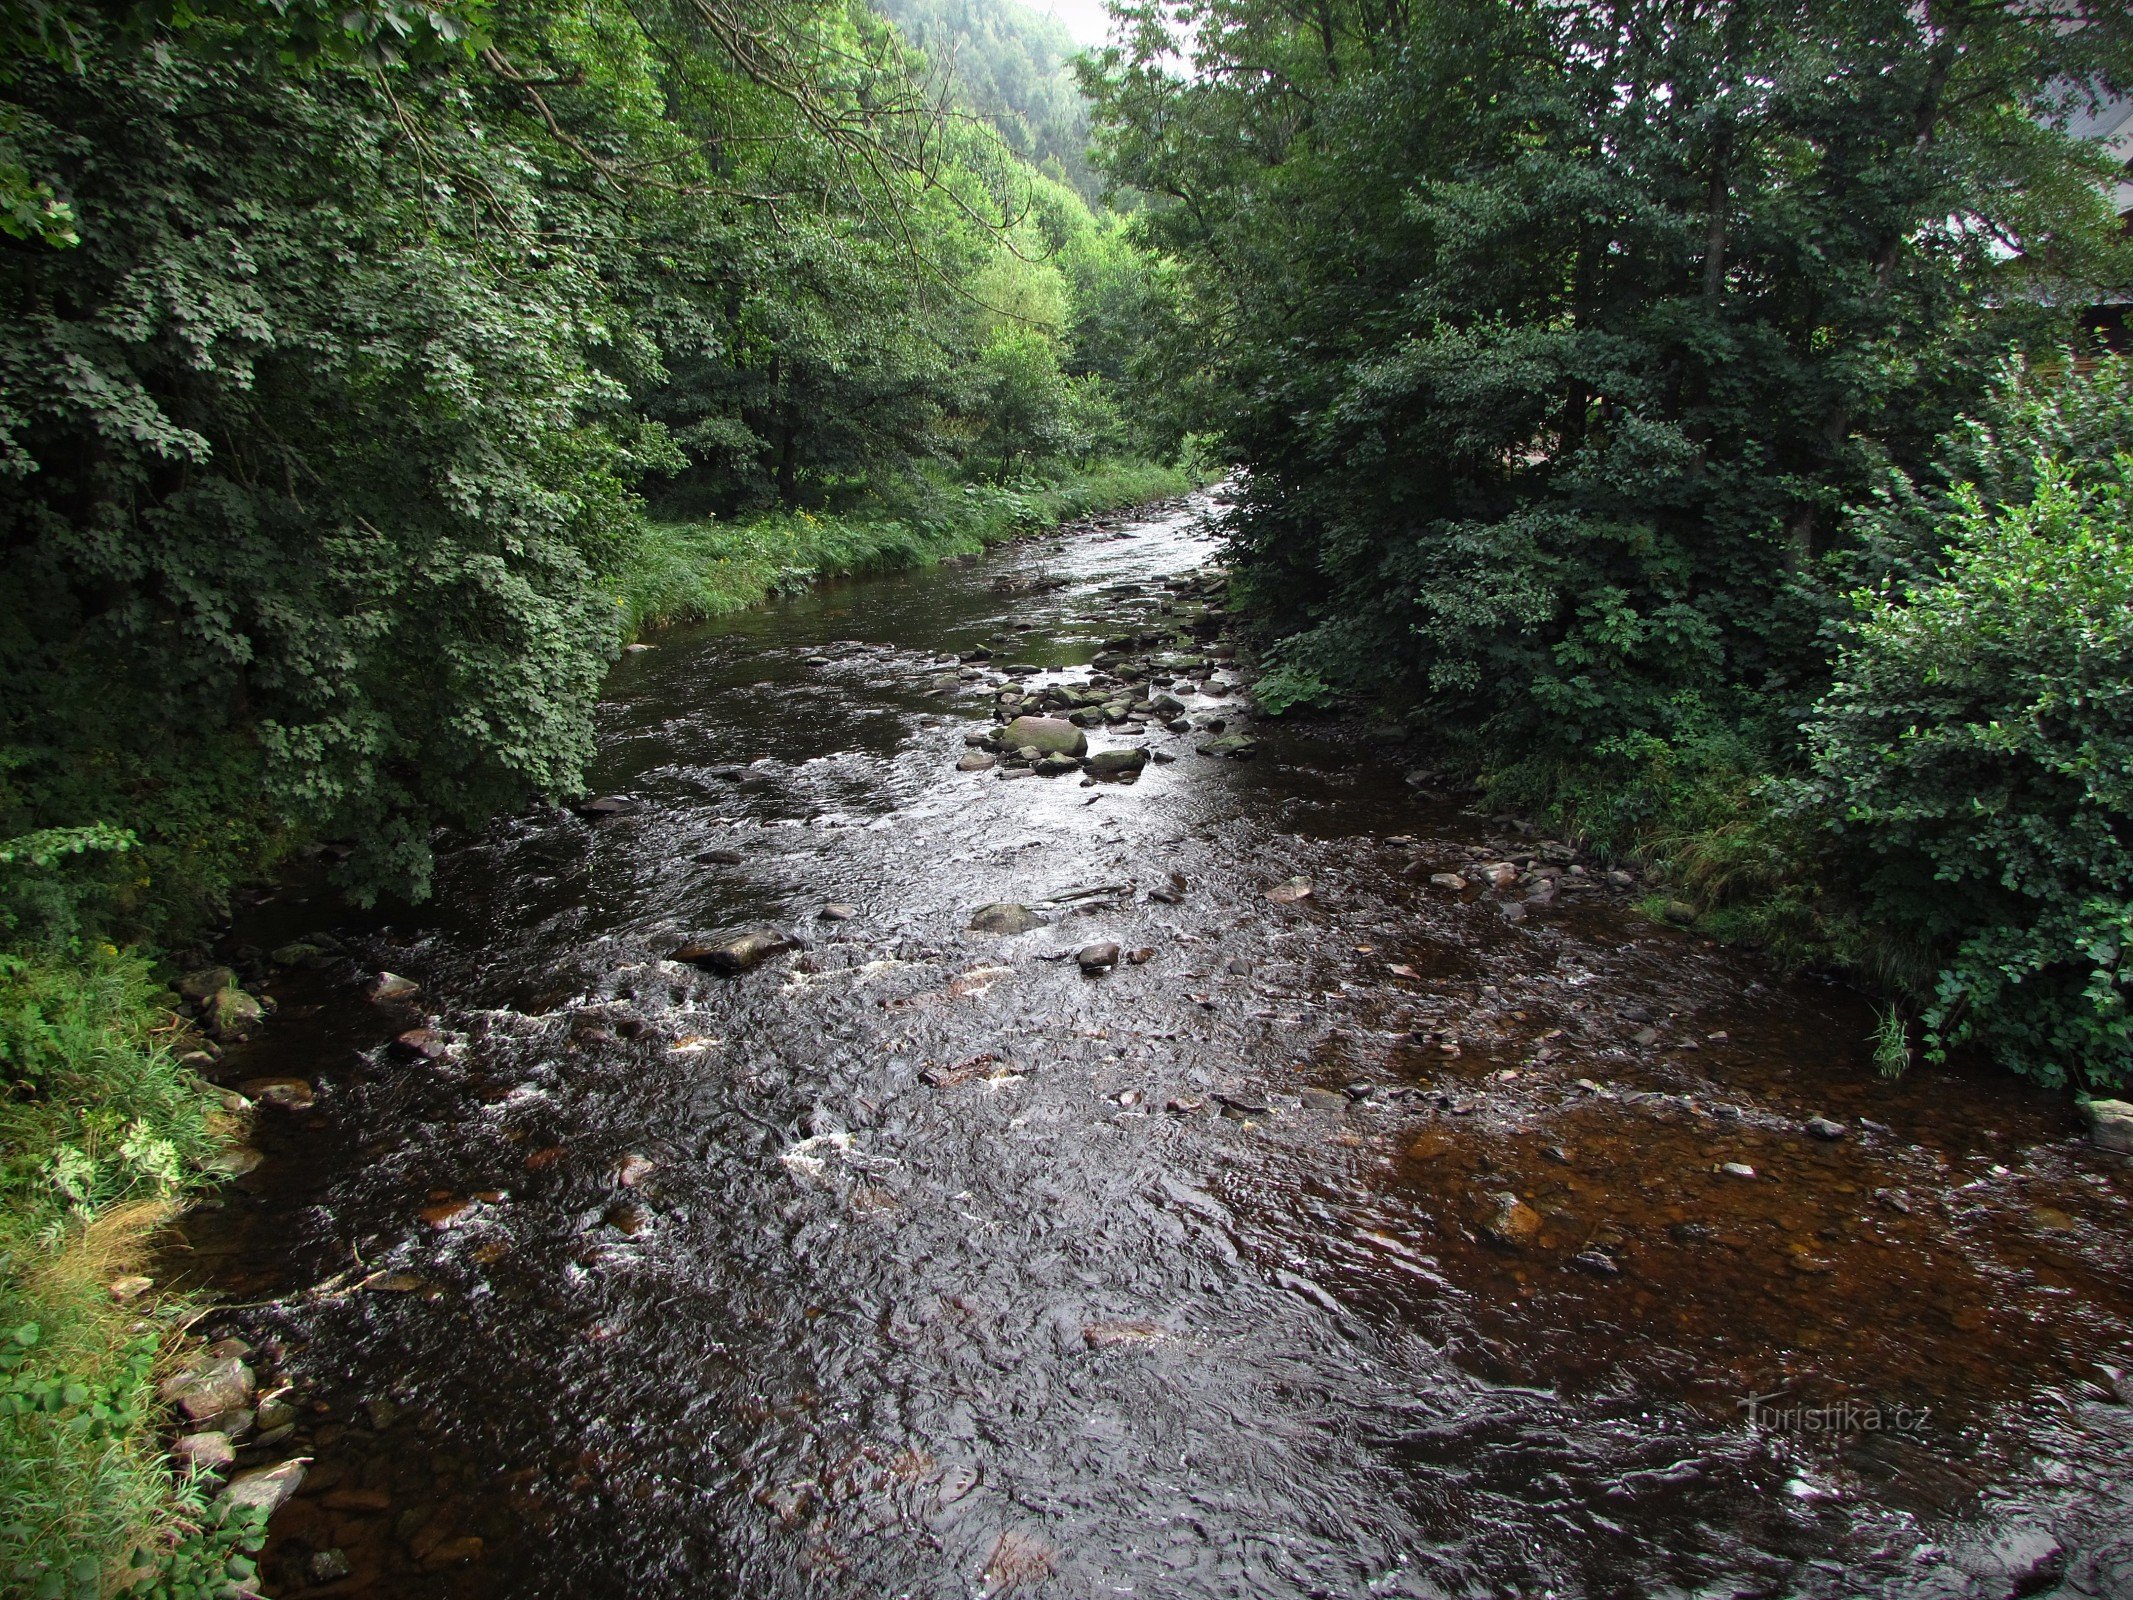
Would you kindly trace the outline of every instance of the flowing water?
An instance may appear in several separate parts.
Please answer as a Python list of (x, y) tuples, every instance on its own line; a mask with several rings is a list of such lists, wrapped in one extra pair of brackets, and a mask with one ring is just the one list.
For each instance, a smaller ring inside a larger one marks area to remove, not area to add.
[[(263, 1166), (185, 1228), (190, 1272), (233, 1304), (209, 1328), (243, 1333), (296, 1388), (301, 1420), (269, 1453), (313, 1458), (267, 1552), (272, 1593), (475, 1597), (2133, 1595), (2133, 1416), (2110, 1372), (2133, 1352), (2133, 1170), (2083, 1143), (2065, 1099), (1986, 1072), (1873, 1073), (1868, 1007), (1835, 985), (1777, 983), (1748, 959), (1641, 916), (1595, 869), (1514, 923), (1495, 897), (1432, 885), (1430, 875), (1539, 845), (1410, 784), (1354, 731), (1263, 724), (1255, 761), (1197, 754), (1205, 734), (1152, 733), (1166, 755), (1131, 786), (956, 771), (992, 689), (941, 680), (981, 640), (1078, 679), (1103, 638), (1159, 619), (1165, 583), (1210, 561), (1209, 502), (1202, 498), (945, 568), (843, 583), (712, 626), (671, 632), (614, 671), (594, 779), (637, 808), (599, 822), (542, 810), (451, 848), (430, 907), (337, 925), (351, 960), (278, 978), (275, 1026), (223, 1064), (229, 1082), (301, 1076), (316, 1103), (258, 1112)], [(795, 932), (806, 947), (731, 979), (663, 959), (686, 937), (762, 924)], [(329, 914), (291, 888), (240, 933), (264, 947)], [(1015, 938), (969, 932), (974, 907), (1026, 901), (1052, 920)], [(1103, 939), (1153, 956), (1088, 977), (1064, 954)], [(412, 1005), (377, 1005), (357, 985), (385, 969), (420, 981)], [(419, 1022), (449, 1045), (433, 1062), (387, 1046)], [(1239, 699), (1189, 695), (1202, 721)]]

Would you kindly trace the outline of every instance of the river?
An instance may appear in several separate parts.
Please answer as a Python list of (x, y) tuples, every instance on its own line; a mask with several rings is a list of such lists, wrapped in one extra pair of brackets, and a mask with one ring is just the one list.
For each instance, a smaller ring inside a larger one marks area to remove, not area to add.
[[(220, 1064), (228, 1082), (301, 1077), (313, 1103), (257, 1112), (262, 1166), (187, 1222), (176, 1261), (227, 1305), (202, 1327), (243, 1337), (291, 1385), (299, 1420), (258, 1458), (311, 1457), (264, 1561), (269, 1593), (479, 1597), (2133, 1595), (2133, 1418), (2109, 1372), (2133, 1356), (2133, 1170), (2085, 1144), (2065, 1097), (1967, 1068), (1875, 1075), (1865, 1003), (1637, 913), (1637, 890), (1421, 784), (1356, 728), (1253, 720), (1217, 663), (1180, 683), (1193, 715), (1257, 737), (1253, 760), (1198, 753), (1214, 730), (1148, 734), (1161, 759), (1129, 786), (957, 770), (997, 686), (956, 663), (980, 645), (1078, 682), (1105, 638), (1167, 625), (1171, 589), (1217, 553), (1205, 496), (935, 569), (839, 582), (717, 624), (672, 630), (617, 665), (600, 715), (596, 784), (629, 807), (596, 821), (543, 807), (450, 845), (425, 908), (360, 918), (297, 882), (246, 915), (236, 940), (264, 949), (326, 921), (349, 955), (274, 977), (274, 1026)], [(765, 923), (805, 945), (734, 978), (664, 959), (684, 939)], [(1499, 894), (1431, 882), (1500, 859), (1557, 873), (1516, 922)], [(1016, 937), (971, 932), (974, 909), (1022, 901), (1049, 921)], [(411, 1003), (364, 998), (380, 970), (421, 984)], [(1087, 976), (1070, 953), (1109, 940), (1129, 957)], [(430, 1061), (389, 1042), (413, 1025), (434, 1030)]]

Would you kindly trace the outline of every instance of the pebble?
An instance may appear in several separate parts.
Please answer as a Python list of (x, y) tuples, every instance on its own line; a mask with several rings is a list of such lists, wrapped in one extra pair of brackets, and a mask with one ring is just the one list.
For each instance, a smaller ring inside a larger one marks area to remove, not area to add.
[(696, 863), (706, 865), (737, 866), (742, 864), (744, 859), (739, 852), (721, 849), (702, 852), (695, 855), (693, 859)]
[(1457, 873), (1439, 872), (1431, 875), (1429, 881), (1432, 885), (1454, 893), (1464, 893), (1470, 886), (1467, 880)]
[(1722, 1164), (1719, 1170), (1726, 1175), (1744, 1179), (1753, 1179), (1757, 1177), (1757, 1171), (1750, 1165), (1738, 1162), (1727, 1162)]
[(1268, 888), (1265, 892), (1267, 900), (1279, 904), (1292, 904), (1312, 896), (1315, 892), (1314, 885), (1308, 877), (1294, 876), (1282, 883)]
[(388, 1003), (410, 1000), (421, 992), (421, 986), (409, 978), (389, 972), (380, 972), (367, 989), (368, 998), (375, 1002)]
[(1830, 1141), (1841, 1140), (1847, 1136), (1848, 1130), (1844, 1125), (1828, 1118), (1819, 1115), (1809, 1118), (1804, 1125), (1807, 1132), (1819, 1140)]
[(822, 920), (837, 922), (852, 920), (860, 915), (859, 908), (853, 904), (832, 902), (824, 905), (819, 914)]
[(1093, 975), (1114, 968), (1120, 960), (1121, 948), (1116, 942), (1100, 942), (1083, 946), (1075, 952), (1075, 960), (1083, 973)]

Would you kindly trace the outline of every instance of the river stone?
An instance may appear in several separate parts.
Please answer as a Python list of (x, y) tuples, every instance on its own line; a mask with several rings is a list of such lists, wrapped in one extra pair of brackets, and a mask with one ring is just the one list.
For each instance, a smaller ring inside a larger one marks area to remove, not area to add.
[(736, 975), (751, 970), (772, 956), (797, 947), (798, 942), (775, 930), (759, 929), (720, 939), (687, 943), (673, 951), (669, 959), (691, 963), (724, 975)]
[(218, 1431), (205, 1431), (186, 1435), (177, 1439), (171, 1447), (171, 1454), (195, 1473), (216, 1472), (234, 1464), (235, 1451), (233, 1442), (228, 1434)]
[(310, 1109), (314, 1103), (315, 1093), (312, 1084), (302, 1079), (286, 1077), (248, 1079), (240, 1085), (241, 1090), (256, 1103), (262, 1103), (284, 1111), (302, 1111)]
[(1197, 746), (1199, 753), (1237, 760), (1250, 759), (1257, 752), (1257, 740), (1241, 733), (1225, 735)]
[(1004, 738), (1009, 747), (1018, 750), (1033, 748), (1041, 754), (1059, 754), (1078, 759), (1088, 751), (1085, 731), (1065, 720), (1051, 717), (1021, 716), (1010, 722), (1005, 731)]
[(1480, 1225), (1480, 1232), (1492, 1242), (1510, 1248), (1520, 1248), (1537, 1238), (1543, 1226), (1540, 1214), (1514, 1194), (1506, 1191), (1484, 1196), (1489, 1208)]
[(1033, 769), (1039, 776), (1048, 777), (1062, 776), (1079, 769), (1080, 764), (1078, 758), (1062, 753), (1041, 755), (1033, 764)]
[(254, 1391), (253, 1373), (240, 1358), (229, 1356), (198, 1361), (163, 1383), (158, 1393), (190, 1420), (200, 1421), (242, 1408)]
[(413, 1028), (405, 1031), (395, 1037), (390, 1047), (393, 1054), (407, 1060), (438, 1061), (448, 1053), (447, 1041), (437, 1031), (427, 1028)]
[(420, 993), (420, 985), (403, 976), (389, 972), (380, 972), (369, 988), (368, 997), (374, 1001), (384, 1003), (398, 1002), (410, 1000)]
[(1148, 762), (1148, 751), (1135, 747), (1098, 751), (1087, 758), (1086, 769), (1091, 776), (1100, 780), (1129, 779), (1138, 775)]
[(292, 1459), (270, 1466), (248, 1471), (233, 1479), (218, 1499), (218, 1505), (233, 1513), (255, 1512), (262, 1519), (270, 1516), (293, 1495), (305, 1476), (305, 1461)]
[(206, 1004), (214, 995), (236, 984), (236, 974), (225, 965), (191, 972), (180, 978), (175, 987), (180, 996), (189, 1003), (198, 1006)]
[(1045, 925), (1045, 920), (1020, 903), (994, 903), (977, 908), (967, 925), (971, 931), (1001, 935), (1015, 935), (1031, 931)]
[(243, 1177), (258, 1168), (264, 1160), (263, 1154), (255, 1148), (241, 1145), (231, 1145), (211, 1156), (204, 1164), (204, 1169), (211, 1174), (231, 1178)]
[(743, 864), (745, 858), (737, 851), (720, 849), (700, 852), (692, 858), (698, 865), (738, 866)]
[(1836, 1141), (1845, 1138), (1848, 1131), (1843, 1124), (1822, 1116), (1818, 1115), (1808, 1119), (1804, 1126), (1807, 1132), (1818, 1139), (1826, 1141)]
[(1115, 967), (1120, 960), (1121, 946), (1115, 942), (1100, 942), (1083, 946), (1075, 952), (1075, 960), (1084, 974), (1094, 975)]
[(1455, 873), (1441, 872), (1430, 875), (1429, 882), (1434, 886), (1456, 893), (1464, 893), (1469, 886), (1465, 878)]
[(638, 802), (622, 796), (607, 795), (581, 801), (573, 807), (577, 814), (589, 820), (599, 820), (629, 813), (638, 808)]
[(1315, 891), (1311, 880), (1302, 876), (1297, 876), (1265, 890), (1267, 899), (1278, 904), (1292, 904), (1312, 896)]
[(964, 772), (978, 772), (992, 769), (998, 762), (993, 755), (971, 750), (960, 758), (957, 763), (957, 770)]
[(264, 1019), (264, 1008), (259, 1000), (239, 988), (225, 987), (211, 995), (202, 1010), (202, 1021), (205, 1029), (217, 1042), (228, 1043), (243, 1039)]
[(2100, 1148), (2125, 1153), (2133, 1153), (2133, 1102), (2118, 1100), (2092, 1100), (2087, 1103), (2085, 1110), (2090, 1124), (2090, 1136), (2093, 1143)]

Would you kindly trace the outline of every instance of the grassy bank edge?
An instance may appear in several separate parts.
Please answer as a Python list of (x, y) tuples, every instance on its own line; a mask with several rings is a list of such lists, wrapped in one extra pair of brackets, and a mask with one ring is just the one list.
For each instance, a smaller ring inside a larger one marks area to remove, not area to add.
[(924, 565), (981, 551), (994, 543), (1092, 515), (1180, 495), (1211, 482), (1215, 474), (1191, 467), (1118, 459), (1014, 484), (928, 484), (910, 494), (900, 504), (846, 514), (818, 514), (803, 510), (760, 514), (737, 521), (654, 522), (634, 549), (616, 584), (625, 637), (632, 640), (647, 628), (729, 614), (829, 576)]
[(206, 1483), (176, 1468), (161, 1439), (165, 1413), (156, 1386), (196, 1308), (141, 1278), (154, 1238), (210, 1180), (214, 1159), (242, 1133), (216, 1093), (180, 1057), (196, 1042), (142, 954), (100, 944), (0, 957), (0, 1064), (9, 1086), (0, 1103), (0, 1592), (58, 1600), (85, 1600), (117, 1592), (157, 1598), (215, 1594), (246, 1576), (253, 1530), (215, 1527)]

